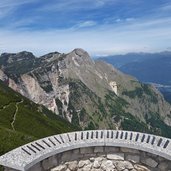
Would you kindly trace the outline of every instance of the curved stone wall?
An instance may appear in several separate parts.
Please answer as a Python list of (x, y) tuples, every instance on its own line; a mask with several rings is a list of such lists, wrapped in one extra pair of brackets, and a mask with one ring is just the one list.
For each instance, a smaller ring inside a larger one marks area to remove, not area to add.
[[(48, 170), (56, 166), (60, 166), (64, 165), (69, 166), (63, 162), (70, 162), (75, 160), (80, 161), (89, 160), (93, 157), (104, 157), (104, 160), (110, 160), (114, 163), (114, 167), (116, 167), (115, 163), (119, 161), (122, 163), (122, 161), (128, 161), (138, 165), (143, 165), (151, 170), (159, 171), (157, 170), (170, 170), (171, 152), (171, 146), (170, 139), (152, 135), (142, 133), (125, 131), (99, 130), (95, 131), (87, 131), (68, 133), (49, 137), (27, 144), (12, 151), (0, 157), (0, 164), (8, 168), (12, 168), (12, 170)], [(117, 158), (109, 159), (109, 155), (112, 157), (121, 157), (118, 161), (115, 159)]]
[(167, 171), (171, 169), (171, 166), (170, 161), (164, 158), (145, 152), (138, 150), (122, 147), (109, 147), (105, 146), (107, 147), (89, 147), (76, 149), (67, 151), (50, 157), (40, 162), (28, 170), (31, 171), (37, 171), (41, 170), (42, 171), (46, 170), (57, 171), (113, 171), (122, 171), (120, 170), (129, 171)]

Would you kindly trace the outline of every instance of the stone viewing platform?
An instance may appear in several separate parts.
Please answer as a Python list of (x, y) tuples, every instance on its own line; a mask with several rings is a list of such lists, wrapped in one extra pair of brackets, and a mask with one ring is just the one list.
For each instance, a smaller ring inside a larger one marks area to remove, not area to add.
[(67, 133), (53, 136), (41, 139), (25, 145), (11, 151), (0, 157), (0, 164), (4, 166), (5, 170), (11, 171), (15, 170), (30, 171), (41, 171), (45, 170), (60, 171), (76, 171), (74, 170), (82, 171), (86, 171), (90, 170), (95, 171), (118, 171), (130, 171), (146, 171), (150, 170), (155, 171), (167, 171), (171, 170), (171, 139), (153, 135), (142, 133), (126, 131), (104, 130), (94, 130), (92, 131), (86, 131)]

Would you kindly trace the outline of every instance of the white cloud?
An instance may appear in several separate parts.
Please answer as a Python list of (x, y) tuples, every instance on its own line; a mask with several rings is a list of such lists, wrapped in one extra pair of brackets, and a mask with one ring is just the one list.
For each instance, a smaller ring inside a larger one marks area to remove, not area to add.
[(130, 22), (134, 21), (136, 19), (134, 18), (126, 18), (125, 21)]
[(81, 22), (73, 27), (74, 28), (82, 28), (95, 26), (97, 23), (94, 21), (91, 20), (87, 21)]
[(79, 10), (79, 11), (87, 9), (95, 9), (100, 7), (104, 5), (105, 3), (104, 1), (100, 0), (86, 0), (82, 1), (74, 0), (59, 0), (55, 3), (53, 3), (45, 4), (45, 5), (40, 7), (39, 10), (44, 11), (53, 11), (58, 12), (56, 11), (65, 12)]
[(122, 20), (119, 18), (115, 20), (117, 23), (121, 22)]
[(118, 53), (122, 53), (142, 51), (156, 51), (165, 50), (171, 42), (171, 18), (168, 18), (164, 20), (159, 19), (139, 21), (136, 20), (132, 23), (126, 22), (125, 24), (117, 25), (117, 27), (114, 25), (105, 25), (95, 29), (85, 29), (87, 30), (78, 29), (76, 30), (72, 29), (41, 31), (14, 31), (16, 30), (7, 31), (0, 28), (0, 33), (1, 41), (0, 52), (15, 52), (19, 51), (28, 50), (33, 52), (38, 55), (41, 55), (53, 51), (68, 52), (78, 47), (83, 48), (89, 52), (93, 55), (100, 54), (104, 55)]

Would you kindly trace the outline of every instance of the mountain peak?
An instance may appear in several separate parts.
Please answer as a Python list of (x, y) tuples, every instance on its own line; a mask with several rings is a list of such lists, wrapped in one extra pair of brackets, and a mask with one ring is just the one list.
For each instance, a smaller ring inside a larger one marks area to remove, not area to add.
[(83, 56), (86, 55), (87, 56), (88, 55), (89, 56), (88, 52), (81, 48), (77, 48), (72, 51), (73, 52), (79, 56)]
[(91, 64), (89, 65), (93, 64), (93, 61), (87, 51), (84, 50), (80, 48), (77, 48), (75, 49), (71, 52), (67, 54), (68, 59), (69, 61), (73, 61), (74, 62), (76, 66), (78, 66), (86, 64)]

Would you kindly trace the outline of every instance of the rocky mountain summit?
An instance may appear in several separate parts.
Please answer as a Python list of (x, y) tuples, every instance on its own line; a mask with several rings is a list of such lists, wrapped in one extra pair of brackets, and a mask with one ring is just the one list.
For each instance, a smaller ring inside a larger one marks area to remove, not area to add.
[(56, 52), (45, 55), (38, 58), (29, 52), (22, 52), (14, 54), (3, 53), (0, 57), (0, 79), (2, 80), (12, 88), (36, 103), (41, 104), (72, 123), (78, 125), (84, 129), (98, 129), (102, 128), (121, 129), (149, 132), (171, 137), (171, 106), (166, 102), (161, 94), (153, 87), (149, 85), (143, 84), (134, 78), (121, 72), (105, 62), (92, 60), (87, 52), (82, 49), (76, 49), (67, 54), (63, 54)]

